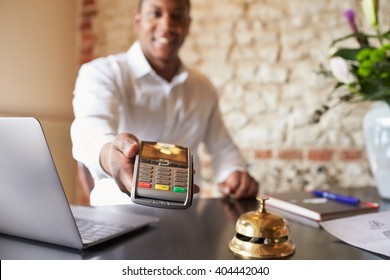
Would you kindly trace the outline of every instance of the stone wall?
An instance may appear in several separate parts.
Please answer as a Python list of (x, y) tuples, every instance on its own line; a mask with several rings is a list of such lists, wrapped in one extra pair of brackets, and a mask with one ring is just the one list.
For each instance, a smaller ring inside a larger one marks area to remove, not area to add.
[[(324, 103), (333, 86), (333, 81), (317, 74), (321, 64), (327, 66), (327, 58), (330, 42), (334, 39), (350, 33), (350, 29), (342, 15), (345, 8), (354, 8), (357, 14), (357, 24), (365, 30), (369, 29), (362, 17), (359, 0), (288, 0), (192, 0), (192, 24), (190, 34), (182, 51), (183, 62), (207, 74), (219, 90), (221, 111), (231, 135), (247, 159), (253, 176), (260, 181), (264, 193), (318, 187), (340, 186), (345, 187), (360, 187), (374, 184), (367, 162), (362, 133), (362, 119), (371, 104), (343, 104), (335, 108), (316, 125), (310, 123), (312, 113)], [(80, 25), (80, 64), (93, 58), (127, 50), (135, 37), (132, 27), (132, 14), (138, 5), (136, 0), (81, 0)], [(202, 196), (218, 195), (215, 189), (207, 151), (200, 149), (203, 161), (203, 174)], [(384, 28), (389, 29), (390, 1), (381, 1), (381, 13)], [(352, 47), (356, 42), (350, 41), (347, 46)]]

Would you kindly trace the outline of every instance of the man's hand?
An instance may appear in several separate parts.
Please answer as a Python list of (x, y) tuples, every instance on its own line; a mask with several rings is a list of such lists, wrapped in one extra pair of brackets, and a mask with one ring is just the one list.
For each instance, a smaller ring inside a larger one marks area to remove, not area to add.
[(257, 196), (259, 189), (259, 185), (250, 175), (247, 171), (234, 171), (223, 183), (219, 184), (221, 191), (224, 196), (231, 197), (237, 199), (248, 198), (252, 198)]
[(117, 135), (113, 142), (107, 144), (103, 146), (100, 155), (100, 161), (103, 168), (107, 173), (111, 175), (122, 192), (127, 193), (130, 197), (130, 192), (132, 184), (133, 178), (134, 167), (135, 157), (138, 153), (139, 149), (139, 140), (134, 135), (127, 133), (122, 133)]
[[(133, 181), (133, 177), (135, 158), (139, 151), (140, 145), (139, 141), (137, 137), (131, 134), (127, 133), (122, 133), (117, 135), (113, 142), (104, 145), (101, 151), (100, 156), (100, 161), (101, 165), (106, 172), (111, 175), (122, 192), (126, 193), (130, 196), (131, 189)], [(194, 193), (198, 193), (200, 189), (198, 185), (194, 185)]]

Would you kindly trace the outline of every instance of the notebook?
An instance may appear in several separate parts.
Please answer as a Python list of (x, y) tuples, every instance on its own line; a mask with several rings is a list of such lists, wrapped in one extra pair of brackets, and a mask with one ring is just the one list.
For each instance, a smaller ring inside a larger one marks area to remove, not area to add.
[[(41, 125), (36, 118), (0, 118), (0, 233), (39, 241), (78, 249), (82, 249), (90, 247), (157, 222), (158, 218), (129, 212), (115, 211), (108, 206), (100, 207), (78, 206), (69, 204), (55, 166)], [(95, 233), (83, 233), (88, 228)]]
[(317, 221), (321, 221), (356, 215), (379, 211), (379, 204), (375, 202), (369, 202), (363, 201), (356, 205), (352, 205), (321, 197), (317, 197), (308, 191), (295, 192), (277, 193), (270, 195), (266, 203), (270, 210), (273, 208), (284, 211)]

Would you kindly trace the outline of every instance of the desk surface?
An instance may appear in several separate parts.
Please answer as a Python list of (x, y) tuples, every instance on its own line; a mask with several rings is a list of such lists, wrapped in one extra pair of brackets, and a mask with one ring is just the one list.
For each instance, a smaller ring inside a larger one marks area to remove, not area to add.
[[(136, 213), (155, 216), (160, 218), (160, 222), (155, 225), (148, 227), (95, 248), (83, 251), (78, 251), (64, 248), (0, 235), (0, 259), (125, 259), (156, 259), (160, 260), (165, 259), (205, 259), (209, 260), (216, 259), (224, 260), (237, 259), (228, 248), (228, 244), (235, 234), (235, 225), (239, 216), (245, 212), (257, 209), (257, 200), (233, 201), (218, 199), (195, 199), (192, 207), (187, 210), (169, 210), (136, 205), (116, 206), (119, 211), (132, 211)], [(377, 259), (390, 259), (385, 257), (357, 248), (340, 241), (322, 229), (288, 219), (292, 240), (296, 246), (296, 253), (287, 259), (312, 260), (320, 260), (333, 259), (347, 260), (362, 259), (366, 260)], [(375, 188), (366, 188), (362, 189), (344, 189), (344, 193), (361, 197), (371, 201), (379, 201), (381, 205), (381, 211), (390, 210), (390, 202), (379, 199)]]

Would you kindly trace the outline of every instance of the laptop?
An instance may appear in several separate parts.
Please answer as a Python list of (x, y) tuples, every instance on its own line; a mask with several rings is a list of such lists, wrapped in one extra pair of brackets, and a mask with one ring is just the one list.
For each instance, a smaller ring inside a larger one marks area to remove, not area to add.
[(141, 215), (125, 211), (119, 211), (110, 206), (94, 207), (74, 205), (69, 204), (55, 166), (41, 124), (36, 118), (24, 117), (12, 117), (10, 118), (0, 118), (0, 233), (68, 247), (78, 249), (82, 249), (90, 247), (158, 222), (158, 218), (145, 215)]

